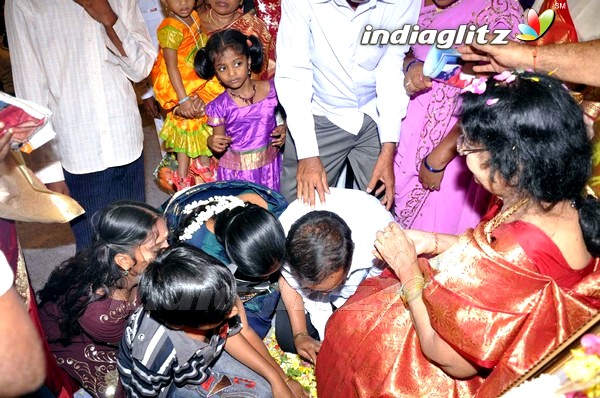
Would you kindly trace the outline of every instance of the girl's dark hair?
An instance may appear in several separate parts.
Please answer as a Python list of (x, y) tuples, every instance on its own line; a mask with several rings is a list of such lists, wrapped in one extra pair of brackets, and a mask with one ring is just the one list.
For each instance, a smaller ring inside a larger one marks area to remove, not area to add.
[(329, 211), (312, 211), (301, 217), (292, 225), (288, 234), (286, 245), (287, 259), (293, 274), (303, 286), (313, 286), (319, 284), (335, 272), (343, 269), (346, 274), (351, 267), (354, 244), (351, 237), (351, 230), (343, 219), (336, 214)]
[(247, 36), (240, 32), (234, 29), (227, 29), (213, 34), (207, 42), (206, 46), (198, 51), (194, 60), (194, 67), (197, 75), (203, 79), (208, 80), (215, 76), (216, 72), (214, 66), (214, 61), (217, 56), (222, 54), (228, 49), (250, 58), (250, 67), (251, 71), (257, 73), (261, 71), (263, 63), (263, 49), (262, 42), (254, 35)]
[(204, 325), (216, 324), (226, 319), (234, 305), (236, 297), (236, 284), (235, 279), (229, 270), (216, 259), (196, 248), (190, 245), (180, 243), (165, 249), (146, 269), (142, 275), (138, 290), (140, 298), (145, 310), (149, 311), (152, 317), (163, 325), (197, 328)]
[(224, 247), (228, 257), (237, 267), (239, 273), (251, 278), (263, 277), (276, 271), (285, 259), (285, 233), (281, 224), (271, 212), (259, 206), (250, 203), (243, 207), (237, 207), (230, 210), (226, 210), (218, 214), (215, 219), (215, 234), (218, 240)]
[(57, 321), (62, 336), (56, 340), (67, 346), (73, 338), (83, 333), (78, 321), (91, 303), (108, 298), (113, 290), (125, 287), (126, 283), (122, 271), (115, 262), (115, 256), (122, 253), (129, 254), (133, 259), (135, 250), (148, 239), (156, 222), (161, 218), (161, 214), (154, 208), (144, 203), (125, 201), (118, 201), (93, 214), (92, 223), (95, 233), (95, 237), (91, 247), (83, 250), (64, 262), (52, 272), (47, 282), (39, 294), (40, 306), (50, 302), (58, 305), (59, 313)]
[(472, 146), (483, 146), (489, 150), (490, 158), (485, 166), (489, 168), (491, 180), (497, 173), (523, 197), (529, 197), (536, 201), (550, 204), (550, 208), (561, 201), (573, 201), (579, 209), (580, 223), (588, 251), (595, 256), (600, 255), (600, 203), (597, 199), (582, 197), (584, 187), (590, 176), (592, 147), (585, 127), (582, 110), (559, 81), (549, 76), (525, 72), (516, 74), (516, 80), (508, 84), (488, 78), (486, 91), (480, 95), (468, 93), (462, 95), (461, 116), (465, 139)]

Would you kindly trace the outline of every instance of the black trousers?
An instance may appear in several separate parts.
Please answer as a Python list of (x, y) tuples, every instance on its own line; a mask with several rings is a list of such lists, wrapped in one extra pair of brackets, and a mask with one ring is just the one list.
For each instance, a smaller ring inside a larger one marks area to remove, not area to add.
[(99, 210), (116, 201), (127, 200), (145, 202), (144, 179), (144, 169), (143, 156), (130, 163), (122, 166), (112, 167), (102, 171), (83, 174), (72, 174), (64, 169), (65, 180), (71, 195), (87, 212), (71, 221), (71, 226), (76, 242), (76, 250), (79, 251), (90, 246), (93, 239), (93, 233), (91, 223), (92, 216)]

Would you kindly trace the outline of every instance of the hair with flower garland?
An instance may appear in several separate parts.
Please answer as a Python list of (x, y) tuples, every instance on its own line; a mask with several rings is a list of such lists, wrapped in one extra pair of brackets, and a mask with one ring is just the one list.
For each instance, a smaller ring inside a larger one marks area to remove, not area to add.
[(270, 211), (254, 204), (246, 203), (236, 196), (216, 196), (205, 200), (192, 202), (185, 206), (182, 219), (178, 227), (177, 236), (179, 241), (190, 243), (194, 240), (194, 236), (209, 219), (214, 219), (214, 230), (216, 238), (223, 246), (231, 262), (235, 264), (239, 273), (247, 278), (263, 278), (277, 271), (285, 259), (285, 234), (280, 222)]
[(488, 78), (477, 90), (463, 90), (460, 115), (465, 140), (474, 146), (481, 146), (489, 150), (489, 158), (483, 167), (489, 167), (491, 180), (498, 175), (524, 197), (528, 197), (551, 208), (560, 201), (572, 201), (579, 210), (580, 222), (586, 245), (590, 253), (595, 256), (600, 256), (600, 201), (586, 194), (584, 189), (591, 173), (592, 146), (585, 125), (582, 110), (561, 82), (550, 76), (523, 71), (513, 73), (509, 72)]

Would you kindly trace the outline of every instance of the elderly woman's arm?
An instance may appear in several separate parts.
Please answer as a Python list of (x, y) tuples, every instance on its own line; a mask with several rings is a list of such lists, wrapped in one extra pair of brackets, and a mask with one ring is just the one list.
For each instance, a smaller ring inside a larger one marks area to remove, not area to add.
[[(391, 223), (382, 231), (378, 232), (375, 247), (382, 257), (394, 271), (403, 284), (408, 305), (423, 354), (431, 361), (435, 363), (445, 372), (454, 378), (467, 378), (477, 374), (478, 370), (473, 364), (464, 358), (439, 336), (432, 326), (427, 309), (422, 298), (422, 285), (418, 284), (422, 277), (417, 258), (417, 251), (413, 242), (405, 232), (395, 223)], [(444, 244), (450, 243), (444, 239)]]
[(455, 378), (467, 378), (477, 374), (478, 370), (473, 364), (465, 359), (438, 335), (431, 325), (430, 318), (422, 298), (420, 294), (408, 302), (409, 307), (415, 328), (423, 354), (430, 360), (435, 363), (446, 373)]

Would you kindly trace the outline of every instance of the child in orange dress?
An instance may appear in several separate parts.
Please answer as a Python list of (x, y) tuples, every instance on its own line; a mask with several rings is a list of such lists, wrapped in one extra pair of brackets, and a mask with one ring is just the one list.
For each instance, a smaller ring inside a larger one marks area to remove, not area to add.
[(196, 75), (193, 65), (195, 53), (206, 44), (207, 38), (201, 31), (199, 15), (194, 10), (195, 0), (162, 0), (168, 14), (156, 31), (160, 47), (158, 57), (150, 75), (156, 97), (161, 106), (168, 112), (160, 136), (164, 140), (167, 147), (177, 153), (178, 169), (172, 178), (178, 191), (195, 183), (188, 174), (190, 159), (194, 159), (190, 169), (200, 176), (204, 182), (214, 181), (214, 171), (216, 166), (211, 160), (211, 153), (207, 145), (207, 137), (212, 134), (212, 128), (206, 124), (206, 117), (202, 115), (204, 105), (221, 93), (223, 89), (216, 79), (206, 80), (201, 79)]

